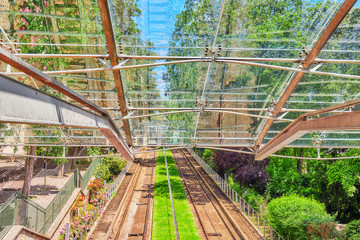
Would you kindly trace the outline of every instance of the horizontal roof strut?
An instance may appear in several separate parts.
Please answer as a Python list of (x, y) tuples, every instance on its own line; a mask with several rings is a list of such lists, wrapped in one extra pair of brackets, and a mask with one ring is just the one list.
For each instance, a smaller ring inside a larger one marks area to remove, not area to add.
[(83, 109), (36, 89), (8, 77), (1, 75), (0, 76), (1, 85), (0, 83), (0, 122), (23, 124), (28, 124), (45, 125), (65, 127), (71, 127), (91, 129), (99, 129), (102, 133), (118, 150), (127, 160), (131, 161), (133, 158), (132, 153), (124, 141), (123, 138), (114, 125), (109, 116), (105, 114), (101, 116)]
[[(227, 151), (241, 153), (254, 155), (255, 154), (254, 152), (238, 150), (234, 149), (230, 149), (221, 147), (213, 147), (207, 146), (209, 147), (205, 147), (207, 148), (216, 150)], [(197, 147), (197, 145), (194, 146)]]
[[(352, 8), (357, 1), (358, 0), (345, 0), (345, 1), (323, 32), (317, 41), (302, 65), (305, 68), (309, 68), (323, 48), (334, 32), (348, 13)], [(277, 103), (275, 109), (274, 107), (273, 116), (277, 116), (294, 90), (300, 81), (305, 72), (297, 72), (294, 76), (284, 92)], [(272, 124), (274, 120), (270, 119), (267, 121), (259, 134), (254, 146), (254, 149), (257, 149), (261, 144)]]
[[(250, 144), (240, 144), (242, 145), (236, 144), (231, 144), (224, 143), (222, 144), (196, 144), (196, 148), (201, 148), (216, 147), (220, 147), (224, 148), (224, 147), (228, 148), (229, 147), (233, 148), (246, 147), (252, 147), (253, 145), (249, 143)], [(146, 145), (140, 144), (135, 144), (132, 146), (137, 147), (179, 147), (183, 147), (184, 145), (185, 144), (179, 145), (181, 144), (163, 144), (159, 145), (155, 144), (150, 144)], [(290, 146), (293, 148), (314, 148), (313, 146), (293, 145)], [(338, 147), (339, 146), (331, 146), (331, 148), (343, 148), (342, 146)], [(359, 147), (353, 146), (349, 146), (346, 148), (357, 148)], [(330, 148), (328, 147), (324, 146), (320, 146), (320, 148)], [(188, 147), (192, 147), (192, 144), (191, 146)]]
[(172, 150), (181, 149), (187, 148), (187, 146), (183, 146), (181, 147), (176, 147), (166, 148), (158, 149), (143, 151), (135, 151), (134, 153), (135, 155), (143, 153), (156, 152), (166, 150), (164, 151), (168, 150)]
[[(303, 60), (296, 58), (265, 58), (243, 57), (215, 57), (215, 58), (199, 56), (200, 57), (192, 56), (151, 56), (125, 55), (120, 55), (116, 58), (120, 59), (147, 60), (209, 60), (220, 61), (218, 62), (226, 61), (265, 62), (281, 62), (298, 63), (302, 63)], [(83, 59), (85, 58), (104, 59), (109, 59), (109, 55), (99, 54), (46, 54), (24, 53), (20, 53), (18, 54), (13, 54), (17, 57), (24, 58), (77, 58)], [(339, 63), (356, 64), (360, 64), (360, 60), (338, 59), (324, 59), (316, 58), (313, 63)], [(296, 51), (296, 49), (293, 50)]]
[[(129, 110), (146, 111), (160, 111), (177, 110), (181, 111), (182, 110), (194, 110), (197, 108), (152, 108), (132, 107), (128, 107)], [(269, 111), (269, 109), (265, 108), (208, 108), (206, 109), (215, 110), (235, 111)], [(283, 108), (282, 107), (281, 112), (311, 112), (316, 110), (314, 109), (293, 109)], [(344, 112), (342, 111), (335, 111), (334, 109), (334, 112)], [(113, 108), (108, 108), (110, 109), (112, 109)], [(107, 108), (103, 108), (106, 109), (108, 109)]]
[(290, 119), (284, 119), (280, 117), (274, 118), (275, 117), (270, 117), (259, 115), (244, 113), (232, 111), (227, 111), (220, 109), (212, 109), (204, 108), (200, 109), (185, 110), (177, 111), (166, 112), (162, 112), (158, 113), (141, 115), (131, 116), (126, 116), (122, 118), (125, 119), (134, 119), (148, 117), (164, 115), (176, 114), (180, 113), (193, 112), (215, 112), (219, 113), (230, 114), (241, 115), (251, 117), (269, 119), (273, 119), (278, 121), (282, 121), (291, 122), (294, 120)]
[(309, 132), (314, 131), (343, 130), (360, 130), (360, 111), (349, 112), (337, 114), (330, 116), (322, 117), (308, 120), (312, 116), (317, 116), (320, 114), (326, 113), (333, 110), (350, 107), (355, 105), (360, 104), (360, 99), (357, 99), (346, 103), (333, 106), (309, 113), (303, 114), (299, 117), (273, 138), (266, 144), (257, 151), (256, 156), (256, 160), (262, 160), (278, 150), (282, 148)]
[(360, 158), (360, 156), (343, 157), (339, 157), (325, 158), (319, 158), (303, 157), (291, 156), (277, 155), (273, 154), (270, 156), (274, 157), (287, 158), (295, 159), (312, 160), (338, 160), (353, 159)]
[(4, 153), (0, 153), (0, 156), (4, 155), (7, 156), (27, 157), (41, 158), (46, 159), (79, 159), (96, 158), (104, 157), (119, 156), (124, 156), (120, 154), (109, 154), (105, 155), (87, 156), (66, 156), (62, 157), (56, 156), (57, 157), (49, 156), (42, 156), (36, 155), (20, 154)]
[[(41, 43), (21, 42), (17, 42), (16, 45), (31, 45), (52, 46), (56, 46), (79, 47), (104, 47), (107, 45), (101, 44), (84, 44), (62, 43)], [(226, 47), (222, 47), (222, 50), (237, 51), (279, 51), (283, 52), (285, 51), (298, 52), (303, 50), (300, 48), (246, 48)], [(152, 46), (136, 45), (128, 45), (124, 44), (121, 46), (125, 47), (134, 48), (141, 48), (164, 49), (204, 49), (204, 47), (186, 47), (162, 46), (150, 45)], [(360, 53), (360, 50), (353, 50), (333, 49), (325, 49), (322, 51), (326, 52), (330, 52), (351, 53)], [(10, 46), (10, 43), (6, 42), (2, 43)], [(118, 55), (121, 56), (123, 55)]]
[[(165, 62), (145, 64), (131, 65), (127, 65), (125, 66), (121, 63), (112, 67), (99, 68), (83, 69), (69, 70), (47, 71), (42, 72), (48, 75), (69, 74), (84, 73), (104, 71), (110, 71), (130, 69), (138, 68), (151, 67), (161, 66), (168, 65), (189, 63), (200, 62), (209, 62), (212, 60), (204, 60), (198, 59), (200, 60), (184, 60)], [(327, 76), (331, 76), (343, 78), (360, 79), (360, 76), (356, 75), (345, 74), (329, 72), (324, 72), (313, 70), (315, 69), (285, 67), (281, 66), (250, 62), (242, 61), (226, 60), (222, 60), (217, 62), (231, 63), (243, 65), (247, 65), (261, 67), (275, 69), (287, 71), (292, 71), (303, 74), (308, 73), (306, 74), (311, 74)], [(10, 76), (19, 76), (26, 75), (18, 72), (3, 72), (2, 74)]]
[(273, 65), (258, 63), (251, 62), (239, 61), (224, 60), (220, 62), (231, 63), (233, 63), (237, 64), (254, 66), (268, 68), (281, 70), (298, 72), (301, 73), (313, 74), (317, 75), (332, 76), (336, 77), (347, 78), (360, 79), (360, 76), (356, 75), (344, 74), (335, 73), (331, 72), (322, 72), (311, 69), (303, 68), (304, 69), (299, 68), (285, 67), (281, 66)]

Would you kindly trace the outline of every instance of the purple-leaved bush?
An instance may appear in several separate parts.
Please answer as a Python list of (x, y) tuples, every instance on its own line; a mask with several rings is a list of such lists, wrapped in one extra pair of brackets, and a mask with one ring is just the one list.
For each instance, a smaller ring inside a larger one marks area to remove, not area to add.
[[(217, 151), (214, 155), (214, 162), (217, 167), (218, 173), (223, 176), (225, 172), (226, 173), (232, 173), (235, 182), (239, 182), (243, 186), (251, 187), (254, 188), (261, 193), (264, 191), (268, 183), (269, 177), (268, 173), (266, 171), (269, 161), (267, 158), (262, 161), (254, 161), (254, 155), (225, 151)], [(248, 151), (248, 149), (244, 148), (235, 148), (238, 150)]]

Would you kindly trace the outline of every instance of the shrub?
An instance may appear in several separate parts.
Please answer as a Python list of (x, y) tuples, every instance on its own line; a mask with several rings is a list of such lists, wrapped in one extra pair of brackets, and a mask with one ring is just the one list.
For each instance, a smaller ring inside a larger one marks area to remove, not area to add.
[(102, 161), (96, 168), (94, 172), (95, 177), (100, 179), (109, 182), (115, 177), (113, 176), (117, 176), (125, 166), (127, 162), (123, 158), (115, 156), (108, 156), (110, 157), (105, 157)]
[(97, 179), (101, 179), (102, 181), (106, 180), (107, 182), (111, 180), (112, 176), (112, 174), (111, 174), (108, 166), (104, 163), (101, 163), (95, 168), (94, 175)]
[(321, 227), (322, 225), (327, 226), (334, 220), (330, 215), (326, 213), (324, 205), (314, 200), (307, 198), (293, 195), (291, 196), (281, 197), (273, 200), (269, 203), (267, 211), (267, 217), (269, 222), (285, 239), (294, 240), (316, 239), (315, 235), (313, 239), (311, 234), (316, 234), (315, 226)]
[(355, 220), (347, 224), (346, 231), (346, 239), (351, 240), (356, 240), (360, 239), (360, 220)]
[[(263, 161), (254, 161), (254, 155), (247, 154), (234, 152), (221, 151), (217, 151), (214, 155), (214, 163), (216, 164), (219, 175), (224, 175), (224, 173), (233, 174), (234, 181), (240, 183), (241, 186), (249, 187), (254, 189), (260, 193), (263, 193), (268, 183), (269, 176), (266, 170), (268, 163), (268, 159), (264, 159)], [(249, 151), (245, 148), (241, 148), (238, 150)]]
[(127, 162), (123, 158), (116, 156), (108, 156), (110, 157), (106, 157), (103, 159), (103, 163), (108, 166), (109, 170), (112, 176), (113, 175), (118, 175), (125, 166), (126, 166)]

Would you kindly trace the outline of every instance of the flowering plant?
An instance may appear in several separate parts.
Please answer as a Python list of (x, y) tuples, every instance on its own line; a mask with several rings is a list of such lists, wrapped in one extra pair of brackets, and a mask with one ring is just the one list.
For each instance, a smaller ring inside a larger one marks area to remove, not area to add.
[(72, 207), (72, 210), (75, 211), (79, 208), (83, 206), (84, 204), (85, 196), (84, 196), (80, 194), (76, 199), (76, 200)]
[(88, 190), (93, 194), (95, 194), (100, 191), (100, 190), (104, 188), (103, 182), (99, 179), (93, 179), (95, 180), (91, 180), (88, 186)]

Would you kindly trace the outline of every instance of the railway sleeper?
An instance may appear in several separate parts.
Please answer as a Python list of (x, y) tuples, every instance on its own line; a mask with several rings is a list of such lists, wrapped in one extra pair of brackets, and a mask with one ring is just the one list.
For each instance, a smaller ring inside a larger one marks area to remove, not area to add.
[(222, 234), (218, 232), (214, 232), (216, 233), (207, 233), (208, 236), (222, 236)]
[(147, 203), (136, 203), (136, 205), (147, 205)]
[(205, 205), (205, 203), (204, 202), (201, 202), (197, 203), (197, 205)]
[(148, 196), (147, 194), (146, 196), (142, 196), (142, 198), (153, 198), (155, 196), (152, 195)]
[(142, 236), (145, 234), (141, 233), (130, 233), (129, 232), (128, 237), (133, 237)]

